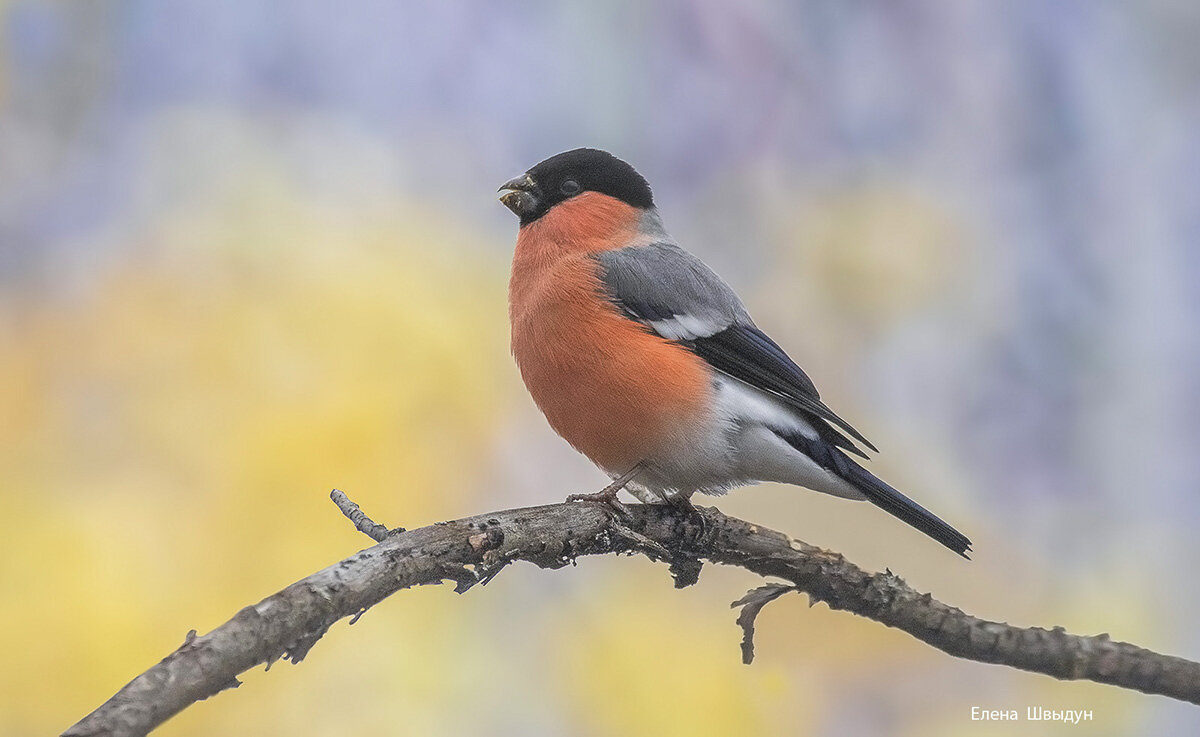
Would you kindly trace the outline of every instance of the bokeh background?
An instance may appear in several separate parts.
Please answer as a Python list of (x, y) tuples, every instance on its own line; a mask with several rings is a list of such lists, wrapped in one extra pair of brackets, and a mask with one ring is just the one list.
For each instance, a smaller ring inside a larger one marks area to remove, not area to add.
[[(1190, 2), (612, 2), (47, 2), (0, 0), (0, 734), (59, 732), (180, 643), (188, 629), (209, 630), (245, 606), (365, 545), (326, 498), (338, 486), (384, 523), (411, 526), (598, 489), (604, 478), (552, 434), (524, 392), (507, 352), (505, 287), (516, 222), (495, 200), (495, 186), (553, 152), (588, 144), (631, 160), (653, 183), (669, 229), (743, 293), (759, 323), (791, 350), (832, 404), (884, 450), (871, 467), (970, 534), (978, 552), (968, 564), (874, 508), (770, 484), (721, 498), (720, 507), (901, 576), (978, 616), (1110, 635), (1189, 658), (1200, 658), (1200, 537), (1200, 247), (1200, 10)], [(1169, 700), (951, 659), (896, 631), (787, 596), (761, 615), (756, 664), (741, 666), (731, 602), (760, 581), (742, 571), (706, 569), (698, 586), (676, 592), (662, 565), (610, 557), (552, 573), (518, 565), (461, 598), (444, 586), (407, 591), (371, 610), (353, 629), (339, 623), (299, 668), (282, 664), (172, 719), (160, 734), (841, 735), (1196, 734), (1200, 713)], [(1030, 705), (1093, 710), (1095, 721), (1080, 726), (971, 723), (970, 707), (1020, 710)]]

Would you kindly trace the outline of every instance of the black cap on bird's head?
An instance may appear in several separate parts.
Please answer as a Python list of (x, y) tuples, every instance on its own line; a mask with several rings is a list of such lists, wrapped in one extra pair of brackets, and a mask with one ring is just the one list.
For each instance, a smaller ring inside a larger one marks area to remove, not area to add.
[(646, 181), (632, 166), (604, 150), (580, 148), (555, 155), (534, 166), (525, 174), (501, 185), (499, 189), (505, 192), (500, 198), (501, 202), (518, 216), (522, 225), (535, 221), (556, 205), (584, 192), (595, 192), (613, 197), (635, 207), (646, 209), (654, 206), (650, 187)]

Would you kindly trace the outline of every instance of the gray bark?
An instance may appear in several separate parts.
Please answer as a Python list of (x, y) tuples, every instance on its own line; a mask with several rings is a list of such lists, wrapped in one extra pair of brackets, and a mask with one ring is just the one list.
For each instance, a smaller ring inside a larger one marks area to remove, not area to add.
[(745, 661), (752, 657), (753, 618), (766, 603), (793, 588), (812, 599), (901, 630), (953, 656), (1046, 674), (1060, 679), (1085, 679), (1200, 704), (1200, 664), (1109, 639), (1106, 634), (1088, 637), (1069, 634), (1061, 629), (1026, 628), (982, 620), (912, 589), (893, 573), (867, 573), (838, 555), (705, 507), (693, 514), (661, 505), (632, 505), (629, 518), (618, 521), (607, 507), (591, 503), (568, 503), (502, 511), (407, 531), (387, 532), (337, 491), (334, 499), (356, 527), (380, 542), (241, 610), (230, 620), (204, 636), (189, 633), (186, 642), (64, 733), (73, 737), (96, 735), (142, 736), (189, 705), (238, 684), (237, 675), (257, 665), (283, 659), (299, 662), (336, 620), (356, 616), (393, 593), (414, 585), (453, 581), (459, 593), (491, 579), (508, 563), (520, 560), (545, 568), (560, 568), (579, 556), (632, 552), (670, 563), (677, 587), (695, 583), (702, 560), (738, 567), (787, 581), (789, 586), (770, 585), (751, 592), (741, 602)]

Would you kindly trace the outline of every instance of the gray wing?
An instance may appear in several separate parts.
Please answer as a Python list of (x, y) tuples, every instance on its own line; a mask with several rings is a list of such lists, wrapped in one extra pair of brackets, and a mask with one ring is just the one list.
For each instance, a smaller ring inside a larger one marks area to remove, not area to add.
[(805, 414), (825, 440), (862, 456), (862, 452), (826, 422), (832, 424), (871, 449), (876, 450), (862, 435), (821, 402), (818, 390), (806, 374), (776, 343), (755, 326), (743, 304), (728, 285), (699, 259), (672, 243), (658, 243), (599, 253), (602, 280), (609, 297), (627, 316), (643, 324), (663, 338), (679, 342), (722, 373), (777, 396)]
[(668, 243), (656, 243), (651, 245), (631, 247), (602, 253), (597, 257), (603, 268), (602, 278), (610, 296), (627, 315), (649, 326), (659, 335), (670, 340), (686, 341), (709, 337), (736, 323), (753, 324), (748, 312), (732, 289), (699, 259), (676, 245)]

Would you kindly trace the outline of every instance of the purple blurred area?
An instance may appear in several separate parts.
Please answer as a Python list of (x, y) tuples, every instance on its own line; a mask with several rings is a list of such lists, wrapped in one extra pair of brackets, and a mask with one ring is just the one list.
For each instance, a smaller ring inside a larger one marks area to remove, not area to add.
[[(1189, 625), (1200, 613), (1200, 586), (1187, 568), (1200, 554), (1194, 526), (1200, 514), (1200, 150), (1200, 8), (1188, 2), (743, 2), (289, 2), (208, 1), (46, 3), (18, 0), (0, 4), (0, 299), (11, 328), (28, 309), (88, 293), (118, 264), (138, 263), (162, 218), (217, 199), (249, 168), (271, 170), (304, 203), (354, 215), (364, 203), (408, 202), (427, 231), (446, 223), (472, 234), (479, 259), (503, 262), (512, 246), (516, 223), (492, 198), (496, 185), (553, 153), (581, 145), (610, 149), (648, 176), (670, 229), (741, 291), (759, 321), (806, 366), (832, 405), (875, 440), (893, 476), (926, 488), (912, 493), (959, 524), (999, 572), (1016, 550), (1050, 593), (1068, 580), (1113, 581), (1112, 601), (1144, 596), (1143, 632), (1162, 633), (1149, 645), (1200, 658), (1200, 639)], [(1131, 733), (1184, 735), (1195, 714), (1159, 700), (1127, 717)], [(880, 723), (841, 705), (806, 734), (876, 733)], [(539, 474), (496, 459), (512, 501), (534, 503), (542, 497), (515, 488)], [(549, 477), (575, 488), (596, 481), (568, 461), (547, 461)], [(501, 451), (533, 457), (557, 446), (545, 437), (525, 447), (520, 436), (499, 440)], [(754, 517), (754, 493), (730, 496), (735, 513)], [(516, 395), (521, 414), (501, 428), (540, 428)], [(502, 351), (479, 359), (510, 371)]]
[[(332, 11), (322, 3), (179, 2), (75, 5), (14, 2), (4, 12), (4, 105), (0, 112), (0, 208), (4, 283), (53, 290), (65, 260), (116, 258), (117, 254), (71, 252), (88, 233), (125, 230), (188, 192), (190, 171), (162, 162), (169, 191), (146, 191), (147, 129), (180, 107), (220, 107), (236, 119), (263, 122), (296, 178), (314, 188), (336, 185), (353, 197), (355, 172), (342, 170), (336, 136), (362, 135), (384, 142), (395, 158), (387, 185), (401, 192), (415, 190), (465, 219), (502, 229), (504, 214), (484, 204), (493, 182), (561, 149), (585, 144), (611, 148), (647, 172), (673, 223), (709, 221), (722, 235), (745, 232), (759, 240), (696, 242), (700, 252), (731, 251), (730, 263), (764, 258), (756, 212), (779, 186), (802, 191), (853, 189), (875, 179), (900, 180), (947, 205), (968, 231), (956, 249), (985, 252), (991, 271), (977, 276), (1000, 302), (995, 329), (945, 378), (966, 394), (952, 402), (962, 449), (992, 482), (996, 513), (1022, 518), (1029, 497), (1064, 496), (1073, 504), (1098, 500), (1119, 518), (1197, 511), (1200, 457), (1182, 450), (1200, 445), (1196, 278), (1200, 58), (1188, 41), (1199, 14), (1163, 1), (1128, 9), (1097, 3), (997, 3), (948, 8), (935, 4), (614, 3), (601, 10), (578, 4), (366, 2)], [(238, 163), (220, 160), (220, 130), (198, 132), (175, 145), (216, 154), (197, 175)], [(1106, 452), (1086, 455), (1111, 465), (1081, 464), (1080, 434), (1100, 422), (1109, 426)], [(731, 178), (731, 207), (706, 213), (705, 194)]]

